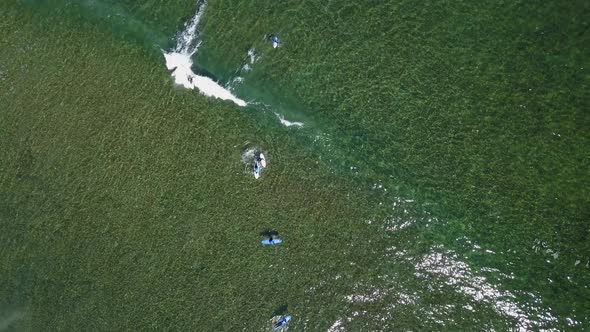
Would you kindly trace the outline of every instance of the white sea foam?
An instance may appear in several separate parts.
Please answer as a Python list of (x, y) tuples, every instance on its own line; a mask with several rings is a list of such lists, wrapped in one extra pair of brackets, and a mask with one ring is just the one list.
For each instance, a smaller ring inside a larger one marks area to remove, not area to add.
[(384, 297), (387, 293), (384, 291), (379, 289), (375, 289), (377, 290), (373, 290), (370, 294), (357, 294), (349, 295), (345, 297), (346, 301), (350, 303), (367, 302), (372, 302), (377, 301)]
[(305, 123), (301, 122), (292, 122), (285, 119), (284, 116), (281, 115), (277, 113), (275, 113), (276, 115), (279, 119), (281, 124), (285, 125), (285, 126), (290, 127), (294, 126), (297, 127), (303, 127)]
[(567, 324), (570, 326), (575, 326), (581, 323), (571, 318), (567, 317), (566, 320)]
[(250, 64), (253, 64), (258, 61), (259, 57), (260, 56), (256, 55), (254, 48), (250, 48), (247, 53), (249, 60)]
[(256, 152), (258, 151), (258, 148), (251, 147), (243, 151), (241, 158), (243, 163), (249, 165), (253, 163), (256, 156)]
[(169, 52), (163, 51), (167, 68), (172, 72), (172, 76), (176, 84), (188, 89), (198, 89), (203, 95), (231, 101), (240, 106), (246, 106), (246, 102), (236, 97), (229, 91), (208, 77), (195, 74), (192, 69), (192, 57), (198, 49), (200, 42), (197, 27), (206, 5), (206, 3), (202, 3), (197, 9), (196, 13), (192, 20), (188, 23), (184, 31), (179, 34), (177, 38), (177, 45), (173, 51)]
[(342, 320), (338, 319), (333, 324), (328, 330), (328, 332), (340, 332), (345, 331)]

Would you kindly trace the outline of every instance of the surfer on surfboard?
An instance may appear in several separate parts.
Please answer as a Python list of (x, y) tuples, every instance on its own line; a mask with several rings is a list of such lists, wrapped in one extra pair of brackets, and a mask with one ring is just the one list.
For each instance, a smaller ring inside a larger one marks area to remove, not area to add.
[(254, 165), (254, 175), (257, 180), (260, 177), (262, 169), (266, 167), (266, 160), (263, 153), (261, 153), (256, 157)]
[(274, 325), (274, 330), (277, 330), (283, 326), (284, 326), (291, 320), (291, 316), (289, 315), (284, 317), (280, 320)]
[(269, 239), (262, 240), (261, 243), (265, 245), (273, 245), (280, 244), (282, 243), (282, 239), (276, 238), (272, 238), (274, 237), (270, 236)]
[(275, 48), (277, 48), (279, 45), (279, 40), (277, 36), (275, 35), (274, 34), (271, 38), (272, 43), (272, 47)]

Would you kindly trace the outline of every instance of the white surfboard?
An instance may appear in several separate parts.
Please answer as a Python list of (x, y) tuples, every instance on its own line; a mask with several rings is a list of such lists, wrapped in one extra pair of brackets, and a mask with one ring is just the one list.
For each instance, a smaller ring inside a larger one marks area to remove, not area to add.
[(261, 159), (260, 163), (263, 168), (267, 167), (266, 166), (266, 160), (263, 154), (264, 153), (260, 153), (260, 159)]

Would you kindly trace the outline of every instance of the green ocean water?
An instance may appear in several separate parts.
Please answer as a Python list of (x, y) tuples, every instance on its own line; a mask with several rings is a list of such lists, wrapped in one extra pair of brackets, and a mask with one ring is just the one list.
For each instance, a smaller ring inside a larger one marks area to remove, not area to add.
[[(199, 29), (202, 42), (195, 59), (195, 68), (229, 85), (240, 98), (252, 102), (245, 109), (174, 87), (159, 49), (170, 49), (198, 5), (193, 1), (158, 2), (60, 1), (8, 1), (2, 5), (0, 29), (0, 133), (3, 145), (0, 163), (2, 249), (0, 327), (18, 330), (134, 329), (269, 330), (272, 316), (292, 314), (291, 330), (583, 330), (590, 322), (589, 194), (588, 35), (589, 4), (579, 1), (469, 3), (465, 2), (255, 2), (211, 1), (206, 4)], [(270, 166), (258, 183), (246, 171), (240, 155), (251, 146), (265, 150)], [(260, 231), (276, 228), (286, 243), (276, 250), (259, 247)], [(301, 129), (281, 126), (274, 112), (305, 124)], [(271, 33), (281, 37), (281, 48), (272, 49), (267, 39)]]

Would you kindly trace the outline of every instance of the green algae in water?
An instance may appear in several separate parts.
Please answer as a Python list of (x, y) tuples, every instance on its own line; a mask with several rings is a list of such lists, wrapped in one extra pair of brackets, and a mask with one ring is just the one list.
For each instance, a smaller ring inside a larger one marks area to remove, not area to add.
[[(573, 68), (585, 61), (587, 35), (579, 32), (587, 5), (547, 3), (540, 7), (518, 3), (509, 6), (457, 4), (441, 5), (404, 3), (367, 6), (349, 3), (283, 5), (211, 2), (204, 20), (203, 66), (220, 78), (230, 77), (251, 46), (263, 56), (238, 92), (252, 94), (272, 107), (278, 103), (314, 123), (310, 131), (281, 131), (273, 114), (238, 111), (231, 106), (173, 90), (161, 59), (119, 39), (119, 30), (89, 22), (78, 35), (69, 32), (75, 25), (56, 28), (57, 20), (33, 23), (38, 16), (13, 18), (15, 27), (25, 26), (20, 34), (3, 24), (5, 40), (34, 52), (20, 54), (17, 48), (3, 50), (6, 87), (3, 139), (11, 148), (2, 155), (3, 215), (15, 220), (1, 240), (13, 249), (1, 275), (21, 276), (21, 295), (28, 291), (39, 300), (27, 304), (27, 295), (8, 297), (37, 315), (33, 326), (84, 327), (119, 329), (129, 326), (216, 329), (229, 326), (253, 329), (266, 326), (268, 314), (286, 303), (298, 319), (290, 325), (296, 329), (326, 329), (339, 322), (350, 329), (375, 329), (384, 323), (387, 328), (437, 330), (508, 329), (522, 322), (508, 311), (514, 302), (533, 320), (543, 321), (544, 309), (534, 312), (540, 297), (558, 321), (545, 317), (545, 326), (566, 329), (570, 319), (587, 322), (587, 269), (581, 261), (588, 257), (583, 215), (587, 202), (587, 117), (583, 115), (585, 76)], [(252, 184), (239, 161), (240, 148), (249, 141), (270, 148), (272, 165), (266, 182)], [(274, 256), (260, 256), (254, 234), (267, 227), (281, 228), (288, 244)], [(81, 43), (98, 49), (64, 67), (57, 59), (75, 53)], [(57, 93), (75, 74), (87, 72), (81, 89)], [(490, 286), (501, 295), (478, 301), (470, 292)], [(279, 32), (284, 46), (272, 51), (262, 36)], [(276, 291), (284, 294), (285, 302), (261, 304), (256, 300)], [(15, 70), (34, 70), (50, 80), (44, 85)], [(183, 21), (171, 14), (169, 22), (152, 25), (163, 32)], [(129, 15), (150, 16), (150, 11), (123, 4)], [(63, 49), (35, 35), (73, 42)], [(326, 140), (318, 149), (315, 134), (320, 132)], [(268, 266), (289, 272), (268, 274)], [(557, 38), (564, 37), (563, 48), (554, 48)], [(3, 294), (15, 294), (8, 283)], [(531, 95), (531, 82), (541, 87)], [(42, 113), (24, 112), (20, 109), (38, 109)], [(476, 284), (481, 275), (490, 283)], [(188, 19), (194, 8), (182, 13)], [(151, 1), (152, 8), (165, 8)]]
[[(429, 4), (391, 3), (367, 6), (336, 1), (329, 4), (296, 6), (218, 3), (210, 6), (211, 13), (205, 21), (203, 55), (204, 59), (218, 59), (217, 67), (230, 69), (240, 56), (240, 42), (244, 48), (252, 44), (267, 58), (245, 77), (244, 83), (275, 95), (295, 96), (302, 112), (333, 132), (348, 148), (338, 157), (349, 166), (368, 169), (389, 188), (403, 186), (407, 195), (429, 204), (428, 210), (451, 221), (432, 234), (437, 241), (458, 248), (454, 243), (460, 236), (467, 236), (500, 255), (486, 259), (486, 263), (515, 272), (519, 277), (507, 283), (516, 289), (539, 291), (556, 302), (557, 311), (566, 314), (571, 311), (568, 301), (588, 292), (570, 284), (558, 292), (546, 282), (567, 277), (587, 279), (588, 273), (574, 264), (588, 260), (588, 143), (587, 88), (588, 38), (582, 13), (588, 13), (588, 5), (581, 2), (563, 4), (552, 2), (541, 4)], [(279, 31), (284, 47), (273, 52), (260, 38), (263, 34)]]

